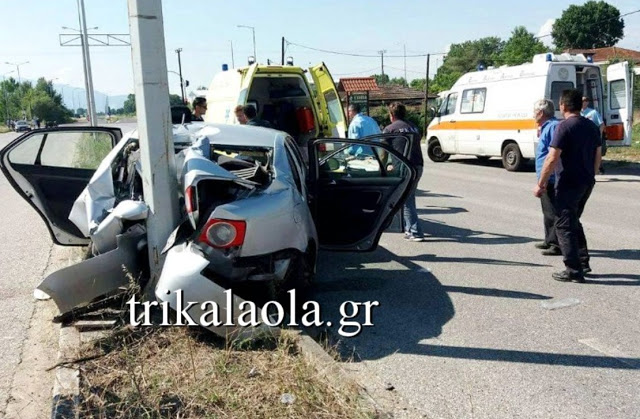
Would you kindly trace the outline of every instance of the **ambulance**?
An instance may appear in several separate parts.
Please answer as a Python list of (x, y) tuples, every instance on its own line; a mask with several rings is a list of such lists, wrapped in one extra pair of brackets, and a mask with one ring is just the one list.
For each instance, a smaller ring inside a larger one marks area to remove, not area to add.
[[(269, 122), (272, 127), (290, 134), (303, 149), (311, 138), (345, 138), (347, 126), (344, 111), (335, 84), (324, 62), (307, 70), (294, 66), (292, 61), (288, 61), (288, 65), (264, 65), (253, 63), (246, 67), (233, 69), (223, 66), (223, 71), (215, 75), (206, 95), (208, 108), (205, 117), (205, 122), (238, 124), (234, 111), (236, 105), (252, 105), (257, 111), (258, 118)], [(307, 72), (311, 79), (307, 79)]]
[(603, 78), (600, 67), (581, 54), (576, 55), (547, 53), (534, 56), (532, 62), (517, 66), (506, 66), (471, 72), (460, 77), (450, 90), (439, 94), (441, 104), (428, 128), (427, 152), (433, 162), (445, 162), (452, 154), (471, 155), (485, 161), (493, 157), (501, 157), (503, 165), (509, 171), (519, 170), (527, 160), (535, 158), (537, 142), (537, 127), (533, 118), (533, 108), (535, 101), (544, 98), (552, 100), (555, 106), (557, 118), (563, 119), (559, 109), (559, 100), (563, 91), (567, 89), (579, 89), (589, 100), (589, 106), (597, 110), (604, 118), (608, 146), (631, 146), (633, 77), (627, 62), (610, 65), (606, 71), (606, 82)]

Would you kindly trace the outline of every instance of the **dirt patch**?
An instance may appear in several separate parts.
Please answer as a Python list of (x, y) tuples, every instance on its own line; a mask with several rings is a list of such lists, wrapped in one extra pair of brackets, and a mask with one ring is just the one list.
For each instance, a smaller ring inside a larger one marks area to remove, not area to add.
[(363, 405), (357, 384), (346, 382), (338, 388), (328, 382), (307, 359), (299, 354), (295, 334), (285, 332), (277, 339), (242, 344), (238, 347), (230, 347), (221, 339), (199, 329), (179, 328), (143, 328), (135, 330), (126, 327), (106, 337), (84, 346), (78, 356), (86, 360), (81, 366), (81, 403), (80, 416), (90, 418), (120, 418), (143, 417), (155, 418), (178, 417), (260, 418), (265, 417), (294, 418), (304, 417), (325, 418), (360, 418), (373, 417), (373, 413)]

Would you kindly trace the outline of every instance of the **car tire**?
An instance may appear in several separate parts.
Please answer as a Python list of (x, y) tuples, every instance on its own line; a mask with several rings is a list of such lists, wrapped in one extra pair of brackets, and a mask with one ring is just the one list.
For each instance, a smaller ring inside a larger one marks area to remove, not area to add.
[(440, 144), (438, 139), (433, 139), (428, 142), (427, 152), (428, 156), (432, 161), (437, 162), (444, 162), (449, 159), (450, 155), (443, 152)]
[(505, 169), (509, 171), (518, 171), (521, 167), (524, 162), (520, 149), (516, 143), (509, 143), (503, 148), (502, 155), (502, 162)]

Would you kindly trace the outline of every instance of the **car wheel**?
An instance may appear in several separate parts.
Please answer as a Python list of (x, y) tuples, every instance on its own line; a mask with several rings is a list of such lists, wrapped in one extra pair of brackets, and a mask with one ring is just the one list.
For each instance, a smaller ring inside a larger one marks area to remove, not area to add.
[(523, 163), (523, 158), (520, 149), (516, 143), (508, 143), (504, 148), (502, 154), (502, 160), (504, 168), (509, 171), (515, 171), (519, 170)]
[(479, 161), (484, 162), (489, 161), (491, 157), (489, 156), (476, 156), (476, 157)]
[(450, 155), (443, 152), (440, 144), (437, 139), (433, 139), (428, 142), (427, 152), (428, 156), (432, 161), (437, 162), (444, 162), (449, 159)]

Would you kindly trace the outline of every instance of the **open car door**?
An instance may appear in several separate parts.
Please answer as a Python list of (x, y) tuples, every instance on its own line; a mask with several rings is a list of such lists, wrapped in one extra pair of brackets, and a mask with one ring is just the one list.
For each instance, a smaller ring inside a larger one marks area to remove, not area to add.
[(0, 151), (0, 168), (17, 193), (33, 207), (45, 222), (55, 243), (61, 245), (86, 245), (89, 241), (68, 218), (73, 204), (88, 183), (99, 164), (121, 138), (123, 134), (119, 128), (94, 127), (62, 127), (60, 128), (44, 129), (32, 131), (17, 138)]
[(623, 62), (611, 65), (607, 69), (607, 76), (608, 94), (607, 105), (606, 126), (607, 141), (609, 145), (614, 145), (630, 146), (631, 144), (633, 111), (632, 106), (633, 76), (630, 71), (628, 62)]
[(310, 68), (309, 70), (315, 85), (317, 92), (317, 98), (323, 120), (321, 130), (325, 137), (334, 137), (345, 138), (347, 128), (345, 115), (338, 93), (332, 78), (325, 64), (321, 64)]
[[(416, 180), (416, 170), (403, 154), (408, 152), (406, 137), (396, 134), (371, 136), (356, 140), (340, 139), (336, 138), (316, 140), (309, 145), (309, 203), (316, 226), (321, 247), (330, 250), (355, 251), (371, 251), (376, 248), (381, 235), (391, 222), (395, 213), (400, 210)], [(327, 154), (326, 149), (334, 150)]]

